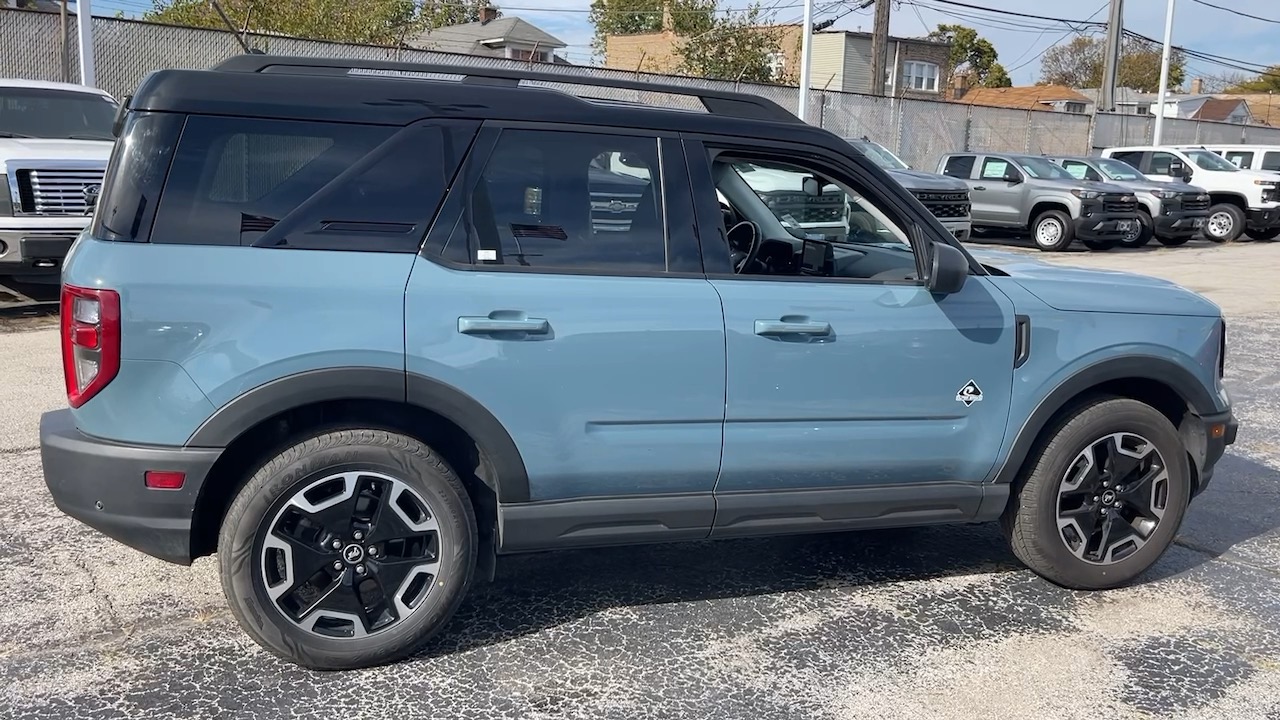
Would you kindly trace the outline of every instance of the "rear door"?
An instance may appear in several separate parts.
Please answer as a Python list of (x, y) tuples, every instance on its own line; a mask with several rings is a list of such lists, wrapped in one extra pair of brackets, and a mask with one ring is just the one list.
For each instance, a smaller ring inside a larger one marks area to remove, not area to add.
[[(489, 411), (510, 435), (527, 468), (530, 502), (594, 498), (635, 499), (635, 511), (610, 505), (616, 526), (653, 525), (671, 539), (706, 535), (713, 511), (711, 493), (719, 469), (725, 386), (725, 338), (719, 298), (702, 273), (683, 156), (677, 140), (667, 135), (519, 124), (487, 124), (480, 133), (413, 270), (406, 293), (406, 356), (411, 385), (419, 375), (456, 387)], [(641, 515), (665, 501), (682, 512), (663, 518)]]

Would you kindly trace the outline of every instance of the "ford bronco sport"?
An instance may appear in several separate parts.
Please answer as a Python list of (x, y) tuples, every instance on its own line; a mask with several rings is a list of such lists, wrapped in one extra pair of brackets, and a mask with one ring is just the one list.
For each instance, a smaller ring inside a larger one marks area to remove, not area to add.
[[(549, 549), (999, 520), (1017, 557), (1045, 578), (1071, 588), (1111, 588), (1131, 581), (1161, 557), (1237, 430), (1222, 378), (1226, 331), (1219, 308), (1190, 291), (1150, 277), (1049, 267), (1031, 262), (980, 264), (911, 193), (842, 139), (759, 97), (543, 71), (243, 55), (209, 70), (153, 72), (126, 103), (93, 226), (75, 242), (64, 269), (61, 339), (68, 405), (41, 418), (44, 479), (59, 509), (125, 544), (175, 564), (216, 553), (227, 602), (246, 633), (272, 653), (310, 668), (356, 668), (406, 657), (444, 626), (475, 581), (489, 578), (497, 555)], [(806, 194), (836, 192), (861, 206), (840, 242), (811, 238), (782, 222), (742, 178), (741, 164), (801, 172)], [(612, 152), (650, 170), (623, 229), (593, 217), (592, 169), (609, 168)], [(527, 81), (696, 95), (699, 113), (583, 97)]]
[(1140, 228), (1137, 199), (1132, 191), (1114, 184), (1077, 179), (1045, 157), (1014, 154), (982, 153), (945, 154), (939, 161), (938, 172), (964, 181), (970, 186), (972, 223), (975, 228), (1028, 230), (1037, 248), (1043, 251), (1066, 251), (1077, 237), (1090, 250), (1109, 250)]

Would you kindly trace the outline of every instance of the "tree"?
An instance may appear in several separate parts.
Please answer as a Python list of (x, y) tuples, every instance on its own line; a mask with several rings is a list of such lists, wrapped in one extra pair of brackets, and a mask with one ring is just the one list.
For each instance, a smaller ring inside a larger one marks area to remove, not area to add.
[[(1042, 84), (1055, 84), (1078, 88), (1100, 88), (1105, 69), (1105, 39), (1079, 36), (1069, 43), (1051, 48), (1042, 58)], [(1161, 64), (1161, 46), (1134, 38), (1126, 38), (1122, 46), (1120, 65), (1117, 74), (1117, 85), (1145, 92), (1158, 92)], [(1179, 87), (1185, 78), (1185, 55), (1176, 49), (1170, 57), (1169, 88)]]
[(756, 4), (741, 12), (735, 12), (726, 17), (713, 17), (710, 29), (683, 39), (676, 51), (682, 60), (677, 72), (700, 77), (749, 82), (776, 82), (771, 56), (780, 51), (780, 32), (761, 21), (761, 8)]
[[(290, 0), (283, 2), (269, 0), (219, 0), (221, 7), (233, 24), (253, 31), (275, 33), (304, 38), (366, 44), (393, 45), (431, 28), (478, 20), (483, 3), (465, 0)], [(154, 0), (155, 7), (143, 16), (147, 21), (224, 30), (228, 27), (209, 0)]]
[(1264, 93), (1280, 93), (1280, 65), (1275, 65), (1251, 79), (1242, 80), (1232, 85), (1226, 92), (1237, 94)]
[(962, 25), (954, 24), (941, 24), (927, 35), (927, 39), (951, 43), (949, 64), (951, 73), (944, 79), (948, 87), (957, 72), (967, 72), (973, 79), (973, 84), (988, 87), (1011, 87), (1012, 82), (1006, 70), (998, 61), (998, 53), (991, 42), (979, 36), (976, 30)]
[[(665, 0), (591, 0), (589, 19), (595, 27), (593, 47), (600, 55), (605, 52), (606, 38), (611, 35), (621, 35), (655, 33), (663, 30)], [(716, 0), (670, 0), (670, 12), (673, 33), (683, 36), (696, 36), (711, 30), (715, 22)]]

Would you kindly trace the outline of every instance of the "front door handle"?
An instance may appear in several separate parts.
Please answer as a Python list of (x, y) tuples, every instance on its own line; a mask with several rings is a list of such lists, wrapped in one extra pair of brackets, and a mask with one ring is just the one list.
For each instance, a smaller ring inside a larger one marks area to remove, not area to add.
[(985, 186), (975, 186), (973, 189), (976, 191), (986, 191), (988, 188)]
[(465, 334), (480, 335), (498, 333), (520, 333), (544, 335), (550, 332), (549, 322), (542, 318), (496, 318), (484, 316), (469, 317), (465, 316), (458, 319), (458, 332)]
[(787, 336), (823, 336), (830, 335), (832, 331), (830, 323), (806, 321), (769, 320), (755, 320), (755, 334), (768, 337)]

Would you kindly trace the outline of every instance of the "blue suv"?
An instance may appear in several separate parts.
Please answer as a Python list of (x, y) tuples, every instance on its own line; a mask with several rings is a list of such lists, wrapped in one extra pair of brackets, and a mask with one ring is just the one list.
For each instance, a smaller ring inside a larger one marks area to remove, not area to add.
[[(270, 652), (309, 668), (356, 668), (406, 657), (444, 626), (474, 582), (491, 577), (496, 555), (580, 547), (999, 520), (1017, 557), (1041, 576), (1070, 588), (1107, 588), (1130, 582), (1161, 556), (1237, 430), (1222, 378), (1226, 327), (1217, 306), (1173, 284), (1139, 276), (1057, 268), (1015, 259), (979, 262), (905, 188), (838, 136), (803, 123), (774, 103), (747, 95), (522, 70), (243, 55), (210, 70), (153, 72), (122, 107), (106, 181), (92, 224), (73, 246), (63, 272), (61, 340), (69, 407), (43, 416), (40, 438), (47, 486), (61, 511), (140, 551), (179, 564), (216, 552), (227, 601), (245, 631)], [(649, 91), (693, 95), (696, 111), (653, 108), (640, 102)], [(608, 101), (574, 95), (545, 84), (607, 86)], [(795, 188), (799, 203), (752, 190), (761, 183)]]

